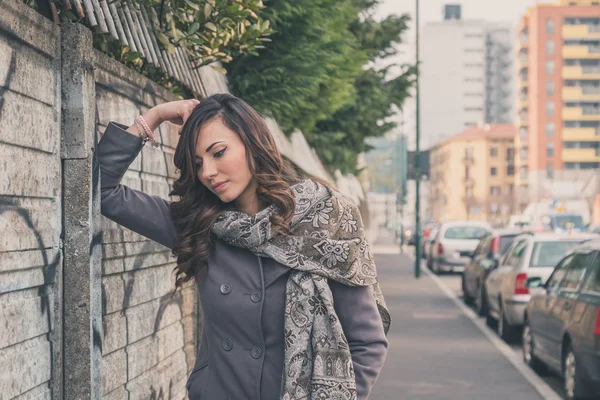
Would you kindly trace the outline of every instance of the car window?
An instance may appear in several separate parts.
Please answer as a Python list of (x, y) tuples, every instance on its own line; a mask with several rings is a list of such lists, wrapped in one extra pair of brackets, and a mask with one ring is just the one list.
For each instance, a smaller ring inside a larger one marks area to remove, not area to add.
[(579, 253), (575, 254), (566, 272), (565, 277), (560, 286), (561, 289), (578, 290), (583, 282), (587, 271), (594, 258), (595, 254), (592, 252), (587, 253)]
[(489, 231), (483, 227), (473, 226), (454, 226), (447, 229), (444, 236), (445, 239), (468, 240), (475, 240), (480, 239)]
[(538, 242), (534, 245), (529, 267), (555, 267), (556, 265), (564, 256), (570, 250), (579, 244), (579, 242), (571, 241), (548, 241), (544, 242)]
[(502, 265), (508, 265), (508, 263), (509, 259), (512, 254), (512, 251), (516, 243), (513, 241), (509, 246), (501, 257), (499, 261), (499, 264)]
[(596, 251), (596, 256), (587, 279), (584, 285), (584, 291), (596, 292), (600, 293), (600, 255)]
[(528, 240), (526, 239), (520, 239), (513, 248), (510, 258), (507, 261), (507, 265), (514, 266), (512, 267), (517, 267), (521, 265), (527, 246)]
[(503, 235), (505, 236), (500, 236), (500, 254), (503, 254), (509, 247), (512, 243), (516, 237), (516, 235)]
[(546, 287), (550, 290), (557, 290), (570, 264), (573, 259), (574, 255), (569, 255), (561, 261), (555, 269), (547, 282)]
[(491, 235), (486, 235), (480, 242), (477, 249), (476, 250), (475, 254), (481, 256), (486, 256), (489, 254), (490, 250), (491, 243), (492, 237)]

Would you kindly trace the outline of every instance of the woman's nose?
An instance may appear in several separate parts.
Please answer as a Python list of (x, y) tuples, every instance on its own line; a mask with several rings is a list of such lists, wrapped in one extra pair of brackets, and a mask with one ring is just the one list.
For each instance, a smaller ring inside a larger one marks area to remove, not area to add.
[(216, 175), (217, 171), (217, 170), (216, 166), (212, 163), (207, 162), (203, 164), (201, 174), (202, 178), (206, 179), (210, 179)]

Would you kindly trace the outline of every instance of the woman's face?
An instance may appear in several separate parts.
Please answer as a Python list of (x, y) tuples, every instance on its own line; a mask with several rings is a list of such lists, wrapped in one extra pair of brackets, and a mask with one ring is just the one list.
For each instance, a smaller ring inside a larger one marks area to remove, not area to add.
[(215, 194), (224, 202), (228, 203), (237, 199), (243, 194), (250, 192), (254, 186), (251, 172), (248, 165), (245, 146), (236, 132), (228, 128), (219, 117), (204, 124), (199, 133), (196, 144), (196, 162), (198, 177), (201, 183)]

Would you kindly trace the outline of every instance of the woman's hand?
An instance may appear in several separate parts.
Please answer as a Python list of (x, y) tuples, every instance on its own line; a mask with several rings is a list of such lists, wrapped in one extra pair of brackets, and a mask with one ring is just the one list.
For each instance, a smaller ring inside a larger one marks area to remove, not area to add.
[(181, 130), (183, 126), (193, 110), (200, 102), (195, 99), (190, 99), (186, 100), (182, 100), (169, 102), (157, 105), (153, 109), (158, 116), (161, 122), (167, 121), (180, 126), (177, 134), (181, 134)]

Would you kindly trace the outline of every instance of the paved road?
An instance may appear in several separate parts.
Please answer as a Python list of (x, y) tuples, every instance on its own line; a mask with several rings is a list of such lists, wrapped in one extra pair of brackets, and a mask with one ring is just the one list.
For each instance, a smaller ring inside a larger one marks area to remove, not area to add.
[[(439, 277), (446, 286), (454, 292), (458, 296), (462, 298), (461, 279), (460, 274), (448, 274), (446, 275), (442, 275)], [(566, 398), (562, 387), (562, 381), (558, 376), (554, 375), (549, 375), (540, 377), (562, 397), (562, 398)], [(511, 347), (516, 354), (521, 358), (522, 352), (522, 348), (521, 343), (511, 344)]]
[(392, 326), (388, 336), (390, 347), (387, 361), (377, 384), (371, 393), (370, 400), (405, 399), (430, 400), (446, 399), (535, 400), (542, 398), (534, 388), (493, 345), (461, 310), (444, 294), (433, 280), (426, 275), (415, 281), (413, 275), (413, 262), (409, 255), (401, 254), (388, 235), (384, 233), (373, 248), (378, 268), (379, 280), (392, 316)]

